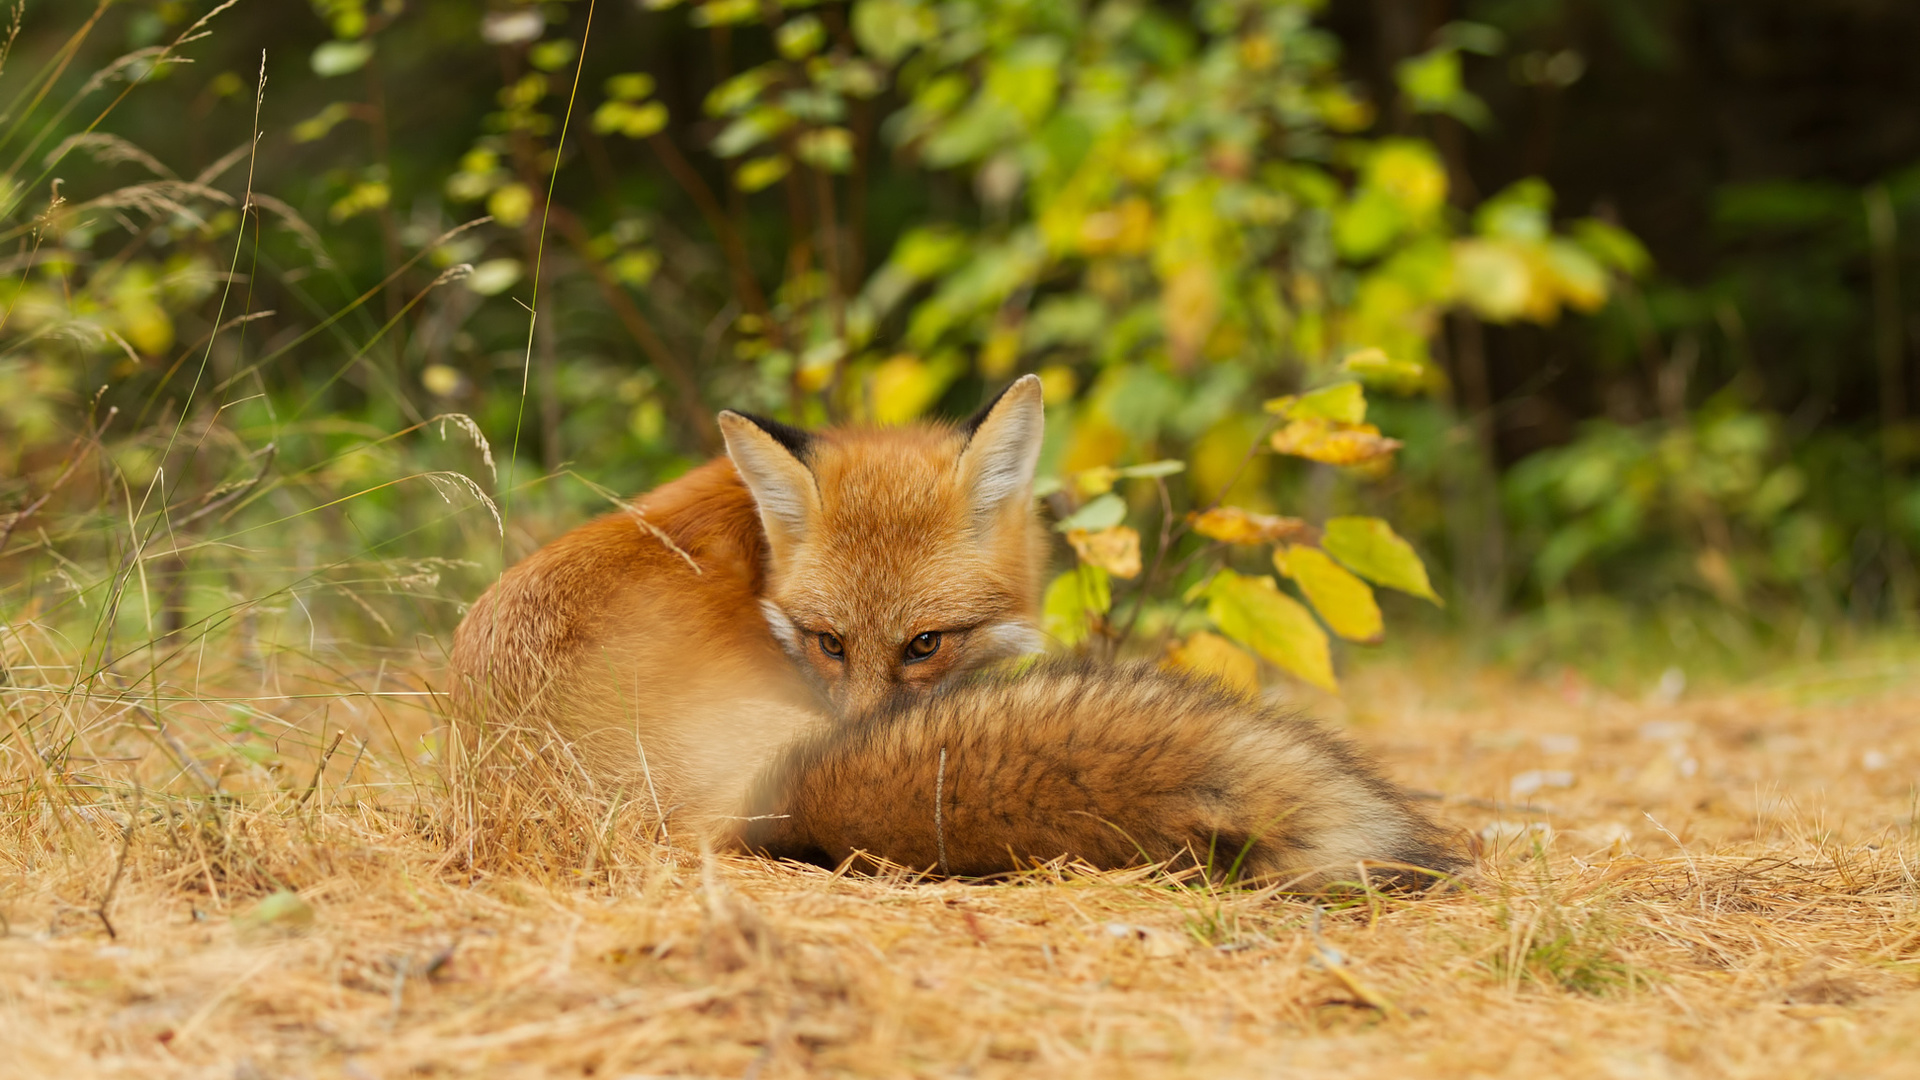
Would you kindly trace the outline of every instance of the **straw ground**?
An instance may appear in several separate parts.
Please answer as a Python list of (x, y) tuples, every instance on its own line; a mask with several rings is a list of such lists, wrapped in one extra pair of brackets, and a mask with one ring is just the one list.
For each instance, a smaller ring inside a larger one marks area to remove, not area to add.
[(618, 806), (597, 820), (559, 798), (484, 814), (447, 797), (430, 732), (435, 656), (355, 654), (360, 666), (228, 649), (159, 666), (137, 687), (73, 683), (58, 641), (25, 623), (8, 630), (4, 815), (0, 836), (0, 1075), (72, 1077), (725, 1076), (1646, 1076), (1920, 1075), (1920, 843), (1914, 820), (1920, 669), (1894, 654), (1795, 671), (1754, 689), (1629, 701), (1568, 678), (1548, 684), (1382, 664), (1355, 675), (1345, 702), (1320, 702), (1479, 850), (1477, 876), (1452, 894), (1415, 899), (1379, 897), (1325, 909), (1259, 891), (1211, 891), (1146, 871), (1102, 874), (1055, 866), (1002, 886), (854, 876), (733, 856), (681, 857), (626, 829)]

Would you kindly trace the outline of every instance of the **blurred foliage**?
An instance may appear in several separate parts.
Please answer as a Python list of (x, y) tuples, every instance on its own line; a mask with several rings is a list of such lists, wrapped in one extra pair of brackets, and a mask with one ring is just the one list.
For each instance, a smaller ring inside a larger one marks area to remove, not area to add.
[[(1331, 639), (1380, 641), (1383, 586), (1480, 621), (1513, 604), (1661, 603), (1677, 589), (1757, 620), (1782, 602), (1832, 617), (1909, 611), (1920, 502), (1904, 466), (1920, 446), (1903, 404), (1847, 428), (1780, 407), (1752, 353), (1791, 340), (1811, 380), (1841, 342), (1904, 388), (1920, 175), (1723, 185), (1712, 204), (1729, 256), (1689, 282), (1662, 276), (1616, 206), (1558, 213), (1552, 168), (1485, 183), (1470, 148), (1505, 144), (1513, 90), (1565, 97), (1602, 76), (1568, 35), (1590, 31), (1582, 4), (1476, 4), (1405, 33), (1312, 0), (853, 0), (849, 3), (341, 0), (28, 4), (0, 78), (11, 293), (0, 328), (0, 557), (28, 572), (8, 605), (121, 604), (139, 566), (149, 636), (275, 604), (331, 595), (388, 632), (441, 627), (499, 566), (581, 513), (669, 478), (717, 449), (713, 409), (747, 407), (811, 425), (961, 414), (1018, 372), (1039, 373), (1050, 410), (1044, 489), (1062, 537), (1047, 626), (1066, 645), (1163, 649), (1169, 661), (1251, 682), (1258, 657), (1312, 683), (1334, 685)], [(1560, 438), (1517, 454), (1507, 428), (1572, 364), (1598, 388)], [(1514, 369), (1515, 342), (1556, 341), (1554, 356)], [(1626, 37), (1671, 32), (1622, 14)]]

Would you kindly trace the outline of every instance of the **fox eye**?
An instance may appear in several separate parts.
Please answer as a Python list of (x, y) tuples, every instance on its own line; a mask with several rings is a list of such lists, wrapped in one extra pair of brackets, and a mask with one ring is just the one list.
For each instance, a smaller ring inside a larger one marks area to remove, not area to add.
[(842, 640), (832, 632), (823, 632), (818, 635), (820, 647), (825, 654), (835, 659), (844, 659), (844, 646)]
[(927, 659), (938, 651), (941, 641), (941, 633), (929, 631), (921, 633), (908, 642), (904, 651), (905, 662), (910, 664)]

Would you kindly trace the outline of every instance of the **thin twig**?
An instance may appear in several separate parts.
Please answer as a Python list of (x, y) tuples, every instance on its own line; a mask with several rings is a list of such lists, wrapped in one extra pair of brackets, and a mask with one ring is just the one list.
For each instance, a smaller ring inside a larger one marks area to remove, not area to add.
[(123, 876), (130, 849), (131, 840), (138, 823), (143, 793), (141, 786), (136, 779), (133, 802), (126, 825), (123, 830), (122, 844), (110, 882), (95, 913), (107, 931), (111, 940), (117, 940), (117, 932), (109, 917), (109, 910)]
[(949, 876), (944, 840), (943, 815), (943, 799), (944, 775), (947, 756), (947, 748), (943, 746), (940, 752), (936, 779), (935, 818), (937, 851), (940, 869), (943, 876)]
[(262, 451), (262, 462), (254, 477), (244, 484), (231, 489), (225, 493), (209, 492), (201, 506), (188, 516), (172, 526), (176, 532), (243, 499), (263, 482), (277, 457), (278, 449), (276, 443), (269, 443)]
[(335, 738), (324, 753), (317, 766), (309, 785), (296, 801), (296, 807), (304, 805), (316, 791), (320, 784), (327, 766), (338, 747), (346, 734), (344, 730), (336, 733)]

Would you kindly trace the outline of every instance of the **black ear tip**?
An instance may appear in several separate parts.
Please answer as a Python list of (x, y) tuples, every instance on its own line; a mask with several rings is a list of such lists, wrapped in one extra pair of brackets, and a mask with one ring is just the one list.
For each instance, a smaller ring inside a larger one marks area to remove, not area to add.
[(735, 410), (723, 410), (722, 416), (731, 415), (753, 424), (803, 462), (809, 457), (815, 438), (809, 431), (754, 414)]
[(963, 423), (962, 430), (971, 437), (1007, 396), (1016, 390), (1040, 387), (1040, 379), (1035, 375), (1030, 373), (1022, 376), (1003, 387), (994, 397)]

